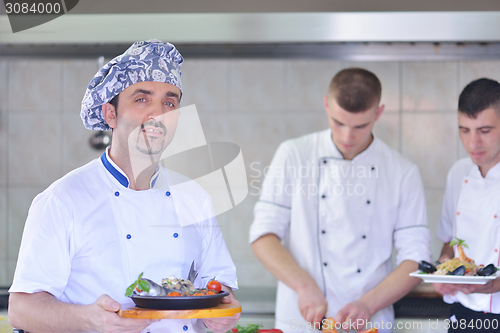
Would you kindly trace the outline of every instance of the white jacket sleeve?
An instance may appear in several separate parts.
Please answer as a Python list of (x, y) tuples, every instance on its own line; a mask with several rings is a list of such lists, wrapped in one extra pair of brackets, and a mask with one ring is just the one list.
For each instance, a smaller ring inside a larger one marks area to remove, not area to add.
[(438, 225), (437, 230), (437, 237), (445, 243), (449, 242), (453, 239), (454, 235), (454, 227), (455, 215), (454, 210), (456, 198), (455, 199), (453, 188), (453, 177), (452, 175), (453, 169), (451, 169), (448, 174), (447, 179), (445, 191), (443, 199), (441, 214)]
[(406, 260), (411, 260), (417, 262), (423, 260), (430, 261), (430, 233), (427, 221), (427, 213), (423, 185), (417, 166), (413, 165), (402, 177), (400, 192), (400, 203), (398, 211), (398, 217), (394, 234), (394, 244), (397, 251), (397, 265)]
[(254, 220), (250, 229), (250, 243), (267, 234), (271, 233), (277, 235), (281, 240), (285, 236), (289, 228), (290, 223), (291, 205), (293, 186), (293, 180), (287, 172), (289, 166), (294, 166), (294, 159), (291, 147), (285, 142), (279, 146), (276, 152), (263, 182), (260, 198), (254, 209)]
[(72, 214), (68, 203), (63, 203), (51, 192), (47, 191), (37, 195), (30, 208), (24, 230), (13, 283), (9, 291), (31, 293), (45, 291), (60, 299), (67, 284), (71, 269), (71, 259), (73, 255), (72, 236)]

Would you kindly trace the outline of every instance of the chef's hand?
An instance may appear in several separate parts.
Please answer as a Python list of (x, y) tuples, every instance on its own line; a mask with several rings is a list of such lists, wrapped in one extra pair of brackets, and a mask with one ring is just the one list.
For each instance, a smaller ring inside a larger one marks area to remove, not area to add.
[(327, 302), (322, 291), (318, 287), (316, 284), (311, 284), (305, 288), (299, 291), (298, 292), (298, 301), (299, 309), (303, 318), (308, 322), (312, 323), (315, 328), (314, 323), (320, 323), (325, 316), (327, 309)]
[(456, 293), (454, 292), (460, 291), (465, 294), (480, 293), (489, 294), (494, 293), (500, 291), (500, 278), (490, 281), (484, 285), (466, 284), (432, 284), (435, 290), (442, 295)]
[(341, 323), (343, 329), (346, 331), (353, 329), (359, 330), (364, 328), (371, 316), (370, 310), (367, 305), (363, 303), (358, 300), (354, 302), (346, 304), (345, 306), (338, 311), (335, 317), (336, 322)]
[(465, 294), (478, 293), (490, 294), (493, 293), (500, 291), (500, 278), (498, 278), (494, 280), (491, 280), (487, 283), (483, 285), (463, 284), (459, 284), (453, 286), (457, 287), (455, 288)]
[(432, 285), (437, 293), (442, 294), (440, 295), (452, 294), (456, 292), (457, 292), (458, 289), (457, 289), (455, 284), (448, 284), (436, 283), (432, 283)]
[[(215, 333), (219, 333), (226, 332), (234, 327), (240, 319), (241, 313), (237, 313), (231, 317), (209, 318), (202, 319), (203, 322), (208, 329)], [(227, 287), (223, 285), (222, 289), (229, 292), (229, 295), (222, 299), (221, 303), (228, 304), (234, 304), (238, 306), (241, 306), (239, 302), (235, 298), (232, 292), (231, 288)]]
[(104, 333), (136, 333), (140, 332), (150, 325), (153, 322), (158, 320), (135, 319), (129, 318), (122, 318), (116, 313), (120, 308), (120, 304), (106, 294), (102, 294), (93, 304), (89, 305), (90, 309), (90, 318), (94, 328), (97, 332)]

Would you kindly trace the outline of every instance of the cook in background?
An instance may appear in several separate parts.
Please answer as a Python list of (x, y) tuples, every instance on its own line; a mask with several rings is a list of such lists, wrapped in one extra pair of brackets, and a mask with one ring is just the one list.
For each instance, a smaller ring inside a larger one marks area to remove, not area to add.
[[(240, 315), (227, 318), (153, 321), (121, 318), (116, 313), (121, 307), (132, 306), (133, 302), (125, 296), (126, 288), (144, 271), (144, 276), (158, 283), (169, 275), (187, 278), (191, 263), (195, 262), (198, 278), (194, 283), (198, 288), (203, 286), (201, 278), (217, 278), (231, 294), (225, 302), (237, 303), (230, 289), (237, 287), (236, 271), (215, 218), (200, 221), (183, 228), (179, 222), (179, 209), (184, 200), (197, 201), (197, 206), (204, 210), (212, 209), (210, 198), (204, 190), (192, 182), (187, 193), (169, 187), (170, 173), (158, 164), (161, 155), (172, 139), (176, 129), (182, 92), (181, 77), (182, 56), (172, 44), (153, 40), (135, 43), (123, 54), (110, 61), (95, 76), (90, 83), (82, 103), (81, 115), (87, 129), (113, 130), (111, 146), (98, 158), (64, 176), (35, 198), (30, 208), (24, 231), (13, 283), (10, 289), (9, 319), (14, 327), (33, 332), (206, 332), (205, 325), (215, 332), (224, 332), (236, 324)], [(132, 169), (139, 166), (146, 170), (140, 174)]]
[[(392, 149), (372, 134), (372, 128), (383, 112), (384, 105), (380, 105), (381, 85), (374, 73), (358, 68), (341, 70), (332, 80), (324, 104), (330, 129), (283, 142), (276, 152), (263, 184), (261, 196), (254, 210), (254, 220), (250, 230), (250, 240), (254, 252), (264, 265), (278, 280), (276, 315), (276, 327), (286, 332), (305, 331), (306, 322), (319, 323), (326, 315), (346, 324), (385, 322), (380, 331), (391, 331), (394, 314), (392, 305), (418, 284), (420, 280), (407, 275), (418, 268), (417, 262), (430, 258), (429, 244), (430, 238), (427, 223), (423, 186), (417, 166)], [(393, 270), (391, 257), (394, 246), (397, 251), (397, 268)]]
[[(445, 242), (439, 261), (443, 261), (454, 257), (454, 249), (448, 245), (454, 237), (466, 240), (467, 246), (466, 255), (478, 264), (486, 264), (492, 263), (496, 266), (500, 265), (500, 108), (500, 84), (494, 80), (483, 78), (474, 81), (465, 87), (459, 97), (458, 112), (459, 134), (463, 145), (469, 156), (456, 162), (449, 171), (437, 233), (438, 238)], [(479, 325), (484, 329), (488, 320), (489, 324), (489, 332), (498, 331), (499, 325), (491, 326), (493, 319), (500, 325), (500, 281), (498, 278), (482, 285), (433, 284), (436, 291), (444, 296), (444, 301), (451, 304), (450, 318), (458, 322), (452, 323), (449, 332), (480, 332)], [(465, 330), (459, 330), (465, 326), (460, 324), (462, 319), (466, 320)]]

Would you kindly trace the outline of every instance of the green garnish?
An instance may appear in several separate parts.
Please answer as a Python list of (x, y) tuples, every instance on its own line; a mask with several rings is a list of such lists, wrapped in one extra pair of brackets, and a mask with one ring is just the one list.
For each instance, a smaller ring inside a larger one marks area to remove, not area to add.
[(449, 245), (451, 246), (449, 247), (451, 247), (455, 245), (459, 245), (463, 247), (468, 248), (467, 244), (464, 243), (466, 242), (462, 239), (456, 238), (455, 239), (451, 241)]
[(125, 296), (130, 297), (133, 293), (136, 287), (137, 287), (138, 290), (149, 292), (150, 288), (149, 284), (146, 280), (142, 280), (143, 273), (142, 273), (137, 277), (139, 278), (135, 281), (127, 288)]
[[(243, 327), (239, 325), (236, 325), (235, 328), (236, 328), (238, 333), (256, 333), (262, 326), (263, 325), (251, 324), (246, 325), (248, 326)], [(231, 332), (231, 330), (227, 332)]]

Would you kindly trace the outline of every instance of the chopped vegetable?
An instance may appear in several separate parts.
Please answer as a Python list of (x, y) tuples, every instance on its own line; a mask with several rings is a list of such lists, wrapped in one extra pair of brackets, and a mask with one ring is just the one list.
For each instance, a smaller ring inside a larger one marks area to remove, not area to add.
[(168, 296), (181, 296), (181, 293), (177, 291), (175, 291), (168, 293), (167, 297)]
[(257, 333), (262, 325), (252, 324), (248, 324), (247, 326), (243, 327), (239, 325), (238, 325), (230, 331), (227, 332), (230, 333)]

